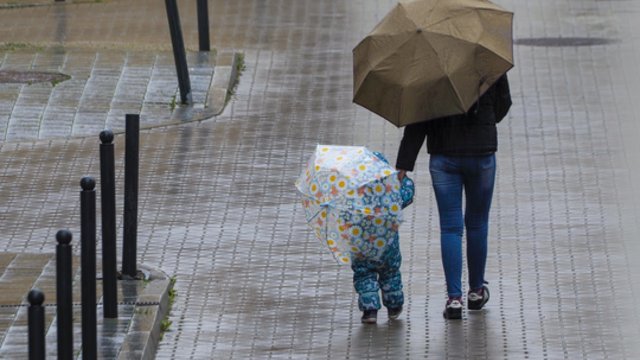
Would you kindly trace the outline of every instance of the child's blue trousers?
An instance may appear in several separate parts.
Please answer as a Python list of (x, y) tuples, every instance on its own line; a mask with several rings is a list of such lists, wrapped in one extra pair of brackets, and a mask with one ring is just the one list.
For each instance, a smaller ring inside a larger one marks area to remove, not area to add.
[(355, 289), (359, 296), (358, 303), (360, 311), (371, 310), (377, 310), (381, 308), (380, 299), (378, 292), (382, 289), (382, 300), (385, 307), (390, 308), (397, 308), (403, 305), (404, 301), (400, 268), (402, 258), (400, 253), (398, 233), (388, 246), (380, 260), (372, 260), (364, 258), (358, 258), (354, 256), (352, 259), (353, 281)]

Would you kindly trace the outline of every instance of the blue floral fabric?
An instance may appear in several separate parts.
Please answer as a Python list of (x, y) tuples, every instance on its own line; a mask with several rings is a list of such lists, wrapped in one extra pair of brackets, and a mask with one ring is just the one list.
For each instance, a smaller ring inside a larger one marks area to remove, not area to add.
[(400, 193), (402, 200), (402, 207), (403, 209), (410, 205), (413, 201), (415, 193), (415, 185), (412, 179), (405, 175), (401, 182)]
[[(405, 175), (400, 184), (400, 194), (402, 202), (402, 209), (403, 209), (410, 205), (413, 201), (415, 193), (415, 185), (412, 179)], [(381, 152), (374, 151), (373, 154), (386, 163), (389, 164), (389, 163), (385, 156)]]
[(382, 290), (382, 304), (388, 308), (396, 308), (403, 305), (404, 299), (400, 268), (402, 260), (399, 245), (399, 238), (396, 232), (388, 241), (381, 258), (377, 260), (364, 257), (352, 256), (352, 262), (351, 266), (354, 273), (353, 280), (354, 287), (359, 296), (358, 301), (358, 306), (361, 311), (370, 310), (376, 310), (381, 308), (379, 291)]

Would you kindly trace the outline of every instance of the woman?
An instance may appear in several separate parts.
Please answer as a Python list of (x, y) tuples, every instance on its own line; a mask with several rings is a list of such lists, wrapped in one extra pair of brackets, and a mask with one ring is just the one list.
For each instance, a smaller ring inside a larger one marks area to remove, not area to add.
[[(401, 180), (408, 170), (412, 172), (418, 153), (427, 137), (427, 150), (430, 155), (429, 169), (438, 207), (440, 222), (442, 260), (446, 279), (448, 298), (443, 314), (446, 319), (460, 319), (462, 314), (462, 236), (465, 225), (467, 233), (467, 262), (469, 277), (469, 290), (467, 300), (468, 310), (480, 310), (489, 299), (489, 292), (484, 277), (487, 253), (488, 220), (494, 185), (496, 167), (495, 156), (497, 149), (497, 133), (496, 124), (505, 117), (511, 105), (511, 99), (507, 77), (504, 75), (483, 94), (467, 113), (409, 125), (405, 129), (399, 150), (396, 166)], [(464, 214), (462, 209), (463, 197), (463, 189), (466, 203)]]

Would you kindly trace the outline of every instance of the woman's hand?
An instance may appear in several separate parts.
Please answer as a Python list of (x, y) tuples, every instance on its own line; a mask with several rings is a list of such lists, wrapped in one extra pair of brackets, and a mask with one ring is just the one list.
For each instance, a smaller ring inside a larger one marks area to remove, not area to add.
[(406, 175), (406, 170), (404, 170), (398, 169), (398, 178), (401, 182), (402, 180)]

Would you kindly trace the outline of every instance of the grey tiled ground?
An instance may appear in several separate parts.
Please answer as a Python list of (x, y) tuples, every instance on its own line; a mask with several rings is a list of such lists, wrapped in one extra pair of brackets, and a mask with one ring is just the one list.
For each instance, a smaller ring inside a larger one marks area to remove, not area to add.
[[(111, 359), (150, 358), (154, 356), (161, 333), (161, 321), (168, 311), (171, 280), (162, 272), (144, 265), (138, 266), (145, 274), (145, 280), (120, 280), (117, 285), (118, 317), (103, 319), (102, 282), (98, 280), (96, 286), (96, 348), (98, 357), (102, 359)], [(0, 305), (0, 359), (19, 359), (28, 358), (28, 309), (27, 294), (31, 288), (38, 288), (45, 294), (44, 309), (44, 324), (45, 350), (47, 358), (57, 358), (57, 346), (56, 271), (55, 254), (51, 253), (38, 254), (2, 252), (0, 256)], [(73, 354), (79, 358), (82, 353), (82, 330), (81, 320), (84, 309), (81, 303), (81, 274), (78, 257), (74, 257), (72, 267), (73, 318), (75, 323), (72, 329), (67, 329), (73, 333)], [(96, 273), (101, 274), (101, 268)]]
[[(59, 72), (72, 77), (58, 84), (44, 83), (22, 84), (0, 84), (0, 140), (12, 142), (17, 141), (59, 138), (74, 136), (93, 136), (106, 128), (123, 131), (126, 114), (140, 114), (142, 126), (162, 125), (172, 121), (174, 110), (180, 99), (172, 53), (135, 50), (103, 50), (63, 48), (58, 46), (51, 48), (27, 48), (0, 52), (0, 70), (19, 70)], [(196, 107), (204, 108), (213, 78), (216, 54), (196, 53), (190, 52), (187, 61), (189, 65), (193, 101)]]
[[(158, 359), (263, 358), (341, 358), (632, 359), (640, 355), (640, 324), (634, 298), (638, 296), (640, 187), (639, 125), (638, 18), (639, 5), (632, 1), (559, 0), (506, 0), (498, 2), (515, 12), (515, 38), (597, 37), (617, 40), (611, 44), (588, 46), (515, 46), (516, 66), (510, 73), (514, 107), (499, 128), (498, 178), (491, 221), (488, 278), (494, 296), (484, 312), (465, 315), (462, 322), (445, 322), (440, 315), (445, 297), (438, 242), (438, 218), (428, 176), (427, 157), (423, 152), (414, 174), (419, 192), (400, 231), (407, 307), (400, 321), (388, 324), (383, 313), (377, 326), (361, 326), (348, 268), (337, 268), (307, 228), (292, 182), (317, 143), (361, 144), (394, 157), (402, 131), (351, 103), (351, 49), (394, 3), (390, 0), (274, 0), (210, 1), (213, 44), (220, 49), (243, 49), (247, 66), (236, 95), (222, 115), (209, 121), (143, 132), (139, 247), (142, 259), (177, 277), (177, 298), (171, 313), (172, 327), (159, 346)], [(0, 150), (0, 194), (2, 213), (0, 251), (47, 252), (58, 227), (78, 228), (77, 184), (82, 175), (98, 173), (96, 139), (55, 139), (44, 142), (5, 143)], [(150, 7), (146, 17), (122, 30), (111, 30), (109, 41), (123, 42), (125, 33), (134, 34), (128, 41), (149, 46), (162, 42), (163, 12)], [(0, 34), (28, 40), (51, 41), (54, 36), (27, 26), (21, 35), (9, 19), (0, 25)], [(69, 11), (67, 42), (98, 41), (99, 32), (87, 32), (80, 39), (81, 15)], [(134, 15), (116, 11), (123, 1), (106, 1), (94, 24), (115, 13), (125, 21)], [(183, 22), (186, 36), (193, 47), (195, 22)], [(193, 18), (195, 2), (183, 2), (184, 16)], [(128, 9), (133, 14), (152, 1), (139, 0)], [(53, 10), (45, 7), (28, 10), (40, 15), (51, 15)], [(116, 137), (117, 159), (122, 159), (122, 137)]]

